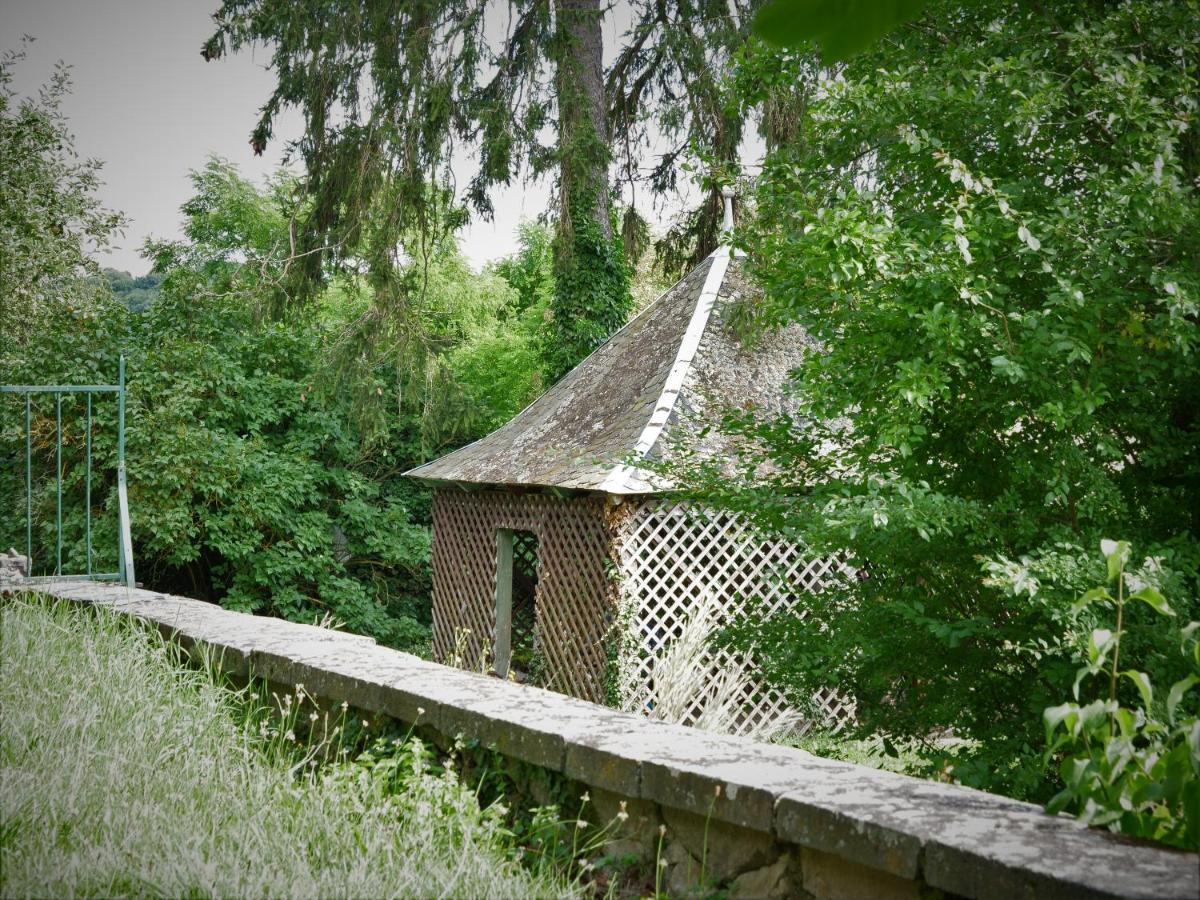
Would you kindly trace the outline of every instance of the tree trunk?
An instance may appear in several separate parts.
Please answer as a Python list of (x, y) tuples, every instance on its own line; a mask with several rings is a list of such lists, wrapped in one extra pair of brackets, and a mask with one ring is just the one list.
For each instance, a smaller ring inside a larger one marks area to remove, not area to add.
[(559, 141), (562, 203), (569, 228), (576, 216), (585, 215), (594, 220), (606, 238), (611, 239), (612, 231), (609, 213), (609, 184), (608, 169), (611, 156), (602, 65), (603, 40), (601, 26), (602, 15), (600, 0), (562, 0), (558, 10), (559, 51), (557, 65), (557, 90), (559, 106)]
[(554, 55), (558, 112), (558, 150), (560, 169), (560, 206), (554, 256), (555, 289), (545, 371), (549, 383), (557, 380), (623, 324), (632, 305), (628, 269), (612, 228), (609, 166), (611, 157), (602, 66), (601, 0), (560, 0), (557, 11)]

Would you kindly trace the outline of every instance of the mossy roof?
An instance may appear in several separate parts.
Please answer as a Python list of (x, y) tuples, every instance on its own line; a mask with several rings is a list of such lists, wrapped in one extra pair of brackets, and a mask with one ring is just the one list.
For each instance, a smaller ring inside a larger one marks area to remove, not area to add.
[(484, 438), (410, 471), (409, 476), (430, 483), (590, 491), (621, 495), (657, 493), (671, 485), (638, 465), (638, 460), (669, 458), (682, 440), (700, 457), (719, 457), (731, 450), (727, 435), (701, 427), (726, 409), (754, 407), (773, 413), (788, 409), (787, 377), (812, 343), (796, 325), (771, 332), (747, 344), (731, 329), (731, 314), (740, 303), (752, 302), (759, 293), (744, 271), (744, 261), (722, 246), (514, 418)]

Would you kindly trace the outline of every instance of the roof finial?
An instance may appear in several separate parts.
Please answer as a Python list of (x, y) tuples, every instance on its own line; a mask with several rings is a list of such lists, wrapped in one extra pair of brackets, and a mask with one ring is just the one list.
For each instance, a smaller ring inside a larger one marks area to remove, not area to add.
[(723, 199), (724, 206), (722, 228), (723, 235), (726, 236), (732, 231), (734, 223), (733, 218), (733, 204), (734, 190), (732, 186), (727, 185), (722, 187), (721, 192)]

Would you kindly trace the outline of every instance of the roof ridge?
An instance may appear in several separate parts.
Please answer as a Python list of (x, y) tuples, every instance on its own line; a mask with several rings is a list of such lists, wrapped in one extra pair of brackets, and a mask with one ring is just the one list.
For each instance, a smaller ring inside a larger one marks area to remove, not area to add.
[[(664, 431), (681, 392), (716, 304), (727, 270), (731, 254), (729, 245), (721, 245), (712, 255), (712, 263), (677, 351), (676, 356), (647, 424), (643, 429), (631, 454), (640, 459), (646, 458)], [(600, 485), (600, 490), (612, 493), (643, 493), (649, 486), (637, 466), (623, 462), (616, 465)]]

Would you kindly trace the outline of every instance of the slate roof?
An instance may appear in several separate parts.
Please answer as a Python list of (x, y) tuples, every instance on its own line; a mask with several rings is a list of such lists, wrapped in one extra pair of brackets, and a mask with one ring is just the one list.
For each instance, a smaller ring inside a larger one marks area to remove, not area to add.
[(627, 495), (652, 493), (669, 488), (630, 462), (673, 456), (671, 447), (686, 439), (700, 456), (729, 455), (728, 438), (715, 432), (697, 438), (702, 424), (725, 408), (753, 406), (778, 413), (788, 406), (784, 384), (811, 342), (796, 325), (766, 334), (747, 347), (728, 328), (728, 314), (738, 302), (758, 293), (744, 273), (744, 261), (722, 246), (518, 415), (484, 438), (406, 473), (428, 483), (546, 488)]

